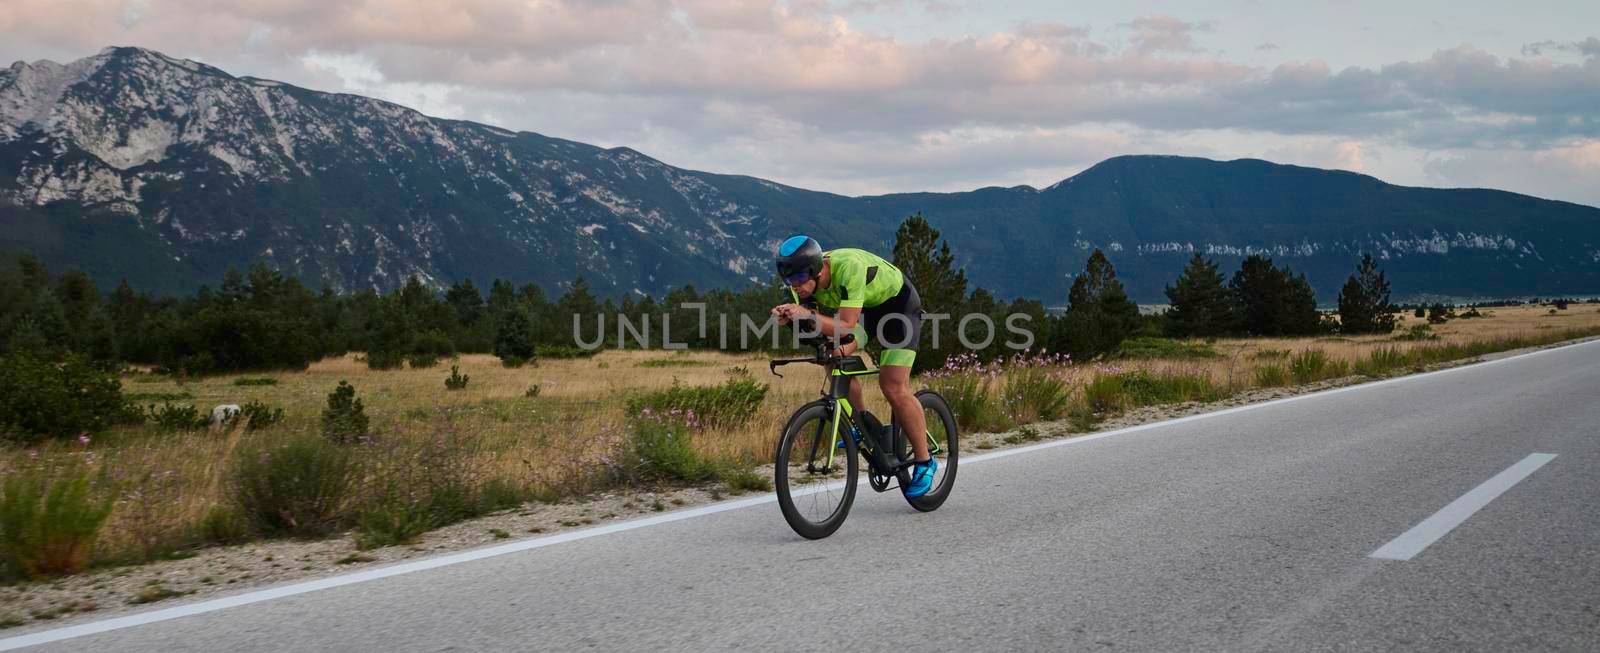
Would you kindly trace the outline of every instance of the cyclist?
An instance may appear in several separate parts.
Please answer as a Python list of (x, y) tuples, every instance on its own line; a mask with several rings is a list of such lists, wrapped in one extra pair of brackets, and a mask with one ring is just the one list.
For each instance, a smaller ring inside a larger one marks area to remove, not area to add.
[[(842, 248), (824, 252), (816, 239), (797, 234), (781, 242), (775, 258), (778, 273), (800, 299), (834, 311), (830, 318), (796, 302), (777, 306), (770, 311), (783, 325), (797, 319), (812, 319), (820, 333), (841, 343), (838, 355), (849, 355), (858, 346), (850, 336), (859, 325), (886, 348), (880, 359), (879, 385), (913, 448), (915, 462), (910, 486), (901, 488), (907, 497), (921, 497), (929, 491), (938, 466), (928, 451), (925, 416), (910, 387), (910, 375), (920, 334), (922, 307), (918, 292), (900, 270), (881, 257), (860, 249)], [(861, 381), (852, 378), (848, 397), (853, 406), (862, 406)]]

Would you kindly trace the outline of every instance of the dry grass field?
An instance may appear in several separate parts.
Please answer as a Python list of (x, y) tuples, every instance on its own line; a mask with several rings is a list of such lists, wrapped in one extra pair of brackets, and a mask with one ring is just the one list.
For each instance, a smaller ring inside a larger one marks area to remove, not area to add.
[[(88, 443), (58, 442), (31, 449), (0, 449), (0, 466), (7, 470), (85, 460), (117, 489), (112, 512), (96, 547), (96, 559), (136, 561), (189, 541), (214, 507), (228, 503), (228, 462), (236, 449), (254, 439), (280, 438), (289, 432), (317, 432), (328, 395), (342, 380), (353, 384), (369, 415), (374, 439), (384, 443), (452, 442), (478, 479), (497, 479), (544, 496), (572, 496), (621, 483), (611, 467), (628, 428), (627, 397), (675, 385), (706, 386), (746, 377), (771, 386), (755, 417), (740, 426), (704, 429), (694, 435), (693, 446), (707, 459), (747, 465), (765, 463), (786, 415), (819, 392), (823, 378), (816, 368), (789, 366), (781, 379), (768, 374), (765, 356), (704, 352), (608, 351), (588, 359), (547, 360), (519, 369), (505, 369), (490, 355), (468, 355), (421, 370), (370, 371), (355, 355), (321, 361), (303, 371), (252, 375), (276, 378), (276, 385), (238, 386), (232, 376), (187, 381), (141, 374), (124, 377), (124, 392), (139, 395), (166, 394), (208, 412), (213, 405), (259, 401), (285, 410), (285, 422), (265, 430), (163, 432), (150, 425), (113, 429)], [(1407, 316), (1399, 331), (1385, 336), (1223, 340), (1189, 345), (1216, 353), (1208, 357), (1138, 359), (1051, 368), (1077, 400), (1096, 376), (1136, 370), (1204, 375), (1226, 395), (1260, 386), (1258, 370), (1300, 352), (1319, 350), (1352, 368), (1376, 349), (1403, 350), (1516, 338), (1544, 341), (1600, 333), (1600, 306), (1579, 303), (1552, 314), (1547, 306), (1486, 309), (1482, 318), (1454, 320), (1431, 328), (1436, 340), (1400, 341), (1395, 338), (1423, 320)], [(471, 379), (463, 390), (447, 390), (444, 381), (454, 363)], [(875, 388), (867, 388), (868, 407), (882, 416), (888, 412)]]

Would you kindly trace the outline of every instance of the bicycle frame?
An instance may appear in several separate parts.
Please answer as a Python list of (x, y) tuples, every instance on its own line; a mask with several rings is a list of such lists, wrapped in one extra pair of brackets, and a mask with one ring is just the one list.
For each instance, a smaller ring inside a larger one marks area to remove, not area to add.
[[(805, 339), (816, 348), (816, 356), (812, 359), (796, 359), (776, 360), (769, 362), (769, 370), (776, 375), (776, 366), (798, 362), (807, 362), (822, 365), (829, 371), (829, 381), (823, 393), (823, 400), (829, 403), (832, 416), (830, 427), (831, 431), (824, 469), (832, 469), (836, 451), (841, 437), (839, 429), (841, 416), (856, 428), (858, 432), (867, 433), (855, 416), (855, 408), (848, 399), (850, 384), (858, 377), (875, 375), (881, 372), (879, 368), (867, 369), (860, 356), (827, 356), (833, 347), (831, 341), (819, 333), (817, 338)], [(909, 464), (892, 458), (890, 452), (882, 452), (885, 459), (878, 461), (873, 459), (881, 443), (862, 438), (867, 444), (869, 464), (875, 468), (882, 464), (887, 465), (888, 473)], [(931, 432), (927, 433), (929, 451), (932, 456), (942, 452), (942, 446)], [(789, 292), (795, 303), (801, 303), (797, 294), (791, 286)], [(822, 438), (813, 438), (813, 447), (819, 446)], [(808, 458), (814, 462), (818, 452), (813, 450)], [(891, 409), (890, 424), (896, 423)], [(846, 368), (859, 366), (858, 370)]]

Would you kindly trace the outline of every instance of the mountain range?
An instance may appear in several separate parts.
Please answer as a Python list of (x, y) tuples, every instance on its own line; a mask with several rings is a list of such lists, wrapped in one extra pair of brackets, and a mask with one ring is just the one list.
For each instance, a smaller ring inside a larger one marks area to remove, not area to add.
[(18, 62), (0, 72), (0, 253), (33, 252), (54, 269), (82, 268), (106, 287), (126, 277), (135, 288), (187, 294), (203, 283), (216, 284), (226, 269), (263, 261), (316, 287), (393, 289), (412, 275), (438, 287), (466, 278), (532, 281), (556, 293), (580, 273), (602, 295), (661, 292), (673, 286), (736, 287), (767, 280), (772, 249), (787, 234), (809, 232), (828, 246), (858, 246), (888, 254), (898, 223), (918, 211), (941, 231), (972, 281), (1003, 297), (1024, 296), (1058, 305), (1092, 249), (1104, 249), (1135, 299), (1155, 302), (1195, 250), (1211, 256), (1232, 271), (1243, 256), (1262, 253), (1307, 275), (1323, 301), (1330, 300), (1364, 251), (1377, 256), (1398, 297), (1600, 293), (1600, 209), (1495, 190), (1402, 187), (1360, 174), (1246, 160), (1223, 161), (1171, 156), (1120, 156), (1041, 190), (1029, 186), (855, 197), (801, 189), (751, 177), (680, 169), (628, 148), (607, 148), (472, 122), (434, 118), (389, 102), (234, 75), (210, 66), (141, 48), (115, 47), (70, 63)]

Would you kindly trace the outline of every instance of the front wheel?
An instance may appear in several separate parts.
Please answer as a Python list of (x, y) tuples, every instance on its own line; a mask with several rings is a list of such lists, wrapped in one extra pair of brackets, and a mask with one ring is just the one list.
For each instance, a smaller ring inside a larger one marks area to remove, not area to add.
[[(931, 390), (917, 392), (916, 397), (923, 410), (928, 433), (928, 444), (931, 457), (939, 463), (930, 492), (915, 498), (907, 497), (908, 503), (918, 511), (929, 512), (939, 508), (949, 496), (955, 482), (959, 458), (959, 436), (956, 423), (952, 413), (942, 396)], [(902, 458), (909, 458), (909, 443), (905, 443), (906, 453)]]
[(859, 470), (856, 443), (849, 437), (836, 438), (845, 445), (838, 448), (835, 443), (838, 424), (834, 422), (835, 414), (826, 403), (809, 404), (791, 417), (779, 441), (775, 457), (774, 482), (780, 508), (785, 519), (798, 534), (809, 539), (819, 539), (829, 536), (842, 525), (853, 502)]

